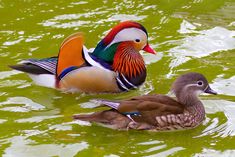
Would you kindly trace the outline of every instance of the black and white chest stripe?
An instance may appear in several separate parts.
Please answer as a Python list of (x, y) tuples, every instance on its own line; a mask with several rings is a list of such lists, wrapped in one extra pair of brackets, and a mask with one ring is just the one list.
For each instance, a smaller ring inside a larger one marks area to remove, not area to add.
[(129, 91), (131, 89), (135, 89), (138, 87), (132, 83), (121, 73), (117, 72), (117, 75), (116, 80), (118, 85), (121, 90), (125, 91)]

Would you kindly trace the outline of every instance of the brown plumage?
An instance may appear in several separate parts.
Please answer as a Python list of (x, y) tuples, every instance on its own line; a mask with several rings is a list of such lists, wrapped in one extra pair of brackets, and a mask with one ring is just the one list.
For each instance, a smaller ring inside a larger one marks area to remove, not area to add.
[(91, 114), (85, 115), (75, 115), (74, 118), (86, 121), (100, 123), (115, 129), (122, 129), (153, 130), (161, 131), (166, 130), (171, 130), (186, 129), (193, 128), (197, 126), (202, 122), (205, 117), (205, 111), (203, 105), (199, 99), (198, 100), (198, 95), (203, 92), (211, 94), (217, 94), (209, 86), (207, 81), (205, 77), (198, 73), (188, 73), (181, 76), (176, 80), (172, 86), (172, 91), (176, 94), (177, 100), (174, 99), (165, 95), (147, 95), (134, 97), (130, 99), (118, 101), (100, 100), (94, 100), (94, 101), (104, 105), (113, 108), (110, 110), (102, 111)]

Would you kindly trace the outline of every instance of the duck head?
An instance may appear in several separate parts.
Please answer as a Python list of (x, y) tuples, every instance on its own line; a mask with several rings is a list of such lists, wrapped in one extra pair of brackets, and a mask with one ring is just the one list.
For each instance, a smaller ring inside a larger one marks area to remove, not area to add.
[(172, 90), (176, 96), (178, 100), (182, 103), (185, 103), (186, 99), (187, 99), (190, 97), (197, 97), (199, 94), (204, 93), (212, 94), (216, 95), (218, 93), (211, 89), (211, 88), (208, 83), (207, 79), (201, 74), (200, 73), (190, 72), (192, 73), (187, 73), (183, 75), (182, 75), (178, 78), (176, 80), (173, 84), (172, 86)]
[(93, 55), (107, 62), (112, 62), (118, 46), (124, 42), (126, 42), (131, 46), (138, 52), (141, 50), (143, 50), (149, 53), (155, 54), (156, 52), (149, 46), (148, 41), (148, 34), (145, 28), (140, 24), (136, 22), (130, 21), (126, 21), (120, 23), (111, 29), (111, 30), (104, 38), (104, 39), (99, 42), (93, 53)]

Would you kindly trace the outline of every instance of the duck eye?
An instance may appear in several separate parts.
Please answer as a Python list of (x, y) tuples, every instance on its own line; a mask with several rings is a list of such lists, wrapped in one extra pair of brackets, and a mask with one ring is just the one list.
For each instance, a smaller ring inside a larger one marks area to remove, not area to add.
[(136, 42), (140, 42), (140, 39), (135, 39)]
[(198, 81), (197, 83), (200, 87), (201, 85), (202, 87), (203, 83), (202, 81)]

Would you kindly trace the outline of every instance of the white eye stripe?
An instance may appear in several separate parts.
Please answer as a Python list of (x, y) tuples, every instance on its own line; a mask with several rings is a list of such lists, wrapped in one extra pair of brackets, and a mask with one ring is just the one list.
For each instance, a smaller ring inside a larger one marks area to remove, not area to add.
[[(185, 86), (184, 86), (183, 90), (187, 90), (188, 87), (194, 87), (192, 86), (197, 87), (198, 87), (198, 86), (197, 82), (196, 84), (188, 84)], [(197, 96), (198, 95), (202, 93), (202, 90), (197, 90), (196, 94), (197, 92)]]
[[(189, 84), (184, 87), (184, 89), (190, 87), (195, 86), (195, 87), (199, 85), (197, 83), (195, 84)], [(203, 91), (205, 91), (209, 86), (208, 84)], [(202, 86), (202, 85), (201, 84), (201, 86)]]
[(197, 86), (197, 84), (187, 84), (184, 88), (192, 87), (193, 86)]
[(198, 84), (197, 83), (193, 84), (194, 83), (190, 84), (186, 84), (188, 85), (184, 86), (184, 89), (187, 89), (189, 87), (194, 87), (192, 86), (197, 87), (198, 87)]
[(117, 33), (113, 40), (106, 48), (107, 48), (113, 44), (116, 43), (124, 41), (135, 41), (137, 39), (141, 40), (139, 41), (143, 41), (147, 42), (147, 36), (145, 32), (140, 29), (136, 28), (127, 28), (125, 29), (124, 29)]

